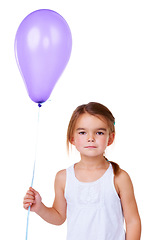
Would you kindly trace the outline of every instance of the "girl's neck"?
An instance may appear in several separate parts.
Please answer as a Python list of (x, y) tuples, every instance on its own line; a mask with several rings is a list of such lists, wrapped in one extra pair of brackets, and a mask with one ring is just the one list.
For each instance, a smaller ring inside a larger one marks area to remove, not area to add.
[(88, 156), (88, 158), (81, 156), (81, 159), (79, 163), (78, 164), (79, 167), (86, 169), (92, 170), (100, 168), (104, 168), (108, 167), (109, 164), (108, 163), (104, 157), (102, 156), (94, 158), (89, 158)]

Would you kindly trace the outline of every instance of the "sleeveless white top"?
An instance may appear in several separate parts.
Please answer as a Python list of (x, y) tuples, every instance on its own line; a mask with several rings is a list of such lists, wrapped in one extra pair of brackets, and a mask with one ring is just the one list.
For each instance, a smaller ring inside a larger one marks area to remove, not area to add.
[(74, 169), (74, 165), (66, 169), (66, 179), (65, 196), (67, 203), (67, 240), (125, 240), (124, 221), (120, 198), (119, 198), (114, 186), (114, 175), (111, 163), (104, 175), (96, 181), (92, 182), (81, 182), (76, 178)]

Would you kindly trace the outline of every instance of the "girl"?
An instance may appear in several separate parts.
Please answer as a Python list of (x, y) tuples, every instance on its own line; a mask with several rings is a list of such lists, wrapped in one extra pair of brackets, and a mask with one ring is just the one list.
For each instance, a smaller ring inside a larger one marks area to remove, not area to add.
[[(80, 161), (67, 169), (59, 171), (55, 178), (55, 199), (52, 207), (48, 208), (42, 203), (40, 194), (32, 188), (29, 188), (24, 198), (23, 205), (26, 210), (31, 205), (31, 210), (38, 214), (42, 218), (49, 223), (57, 225), (62, 225), (65, 221), (67, 215), (67, 224), (68, 228), (67, 235), (67, 240), (140, 240), (141, 230), (141, 223), (135, 198), (132, 183), (128, 174), (120, 168), (118, 164), (108, 161), (104, 155), (106, 147), (113, 143), (115, 135), (115, 120), (111, 112), (104, 106), (98, 103), (92, 102), (80, 106), (74, 111), (69, 124), (67, 134), (67, 145), (69, 149), (69, 144), (74, 145), (79, 152), (81, 157)], [(126, 233), (124, 229), (124, 220), (125, 218)]]

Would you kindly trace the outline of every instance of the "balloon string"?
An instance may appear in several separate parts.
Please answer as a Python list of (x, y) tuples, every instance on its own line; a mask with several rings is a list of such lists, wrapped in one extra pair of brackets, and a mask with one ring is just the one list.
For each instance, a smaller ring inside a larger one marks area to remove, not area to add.
[[(38, 139), (39, 131), (39, 123), (40, 111), (40, 107), (43, 105), (39, 104), (38, 105), (39, 109), (38, 112), (37, 127), (36, 134), (36, 138), (35, 151), (34, 164), (33, 168), (33, 172), (31, 184), (31, 187), (33, 187), (34, 177), (35, 173), (35, 169), (37, 154)], [(26, 237), (25, 239), (27, 240), (28, 238), (28, 232), (29, 220), (30, 210), (30, 206), (29, 206), (27, 215), (27, 219), (26, 232)]]

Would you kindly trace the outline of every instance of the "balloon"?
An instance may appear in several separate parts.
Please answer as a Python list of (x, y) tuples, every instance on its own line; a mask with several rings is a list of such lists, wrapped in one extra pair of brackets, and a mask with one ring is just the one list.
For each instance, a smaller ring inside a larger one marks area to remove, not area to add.
[(70, 29), (67, 23), (63, 17), (57, 13), (51, 10), (45, 9), (40, 9), (29, 14), (20, 24), (16, 34), (15, 41), (15, 53), (17, 64), (25, 84), (28, 93), (31, 100), (37, 103), (42, 103), (46, 101), (49, 97), (56, 83), (66, 66), (69, 60), (71, 52), (72, 46), (72, 38)]

